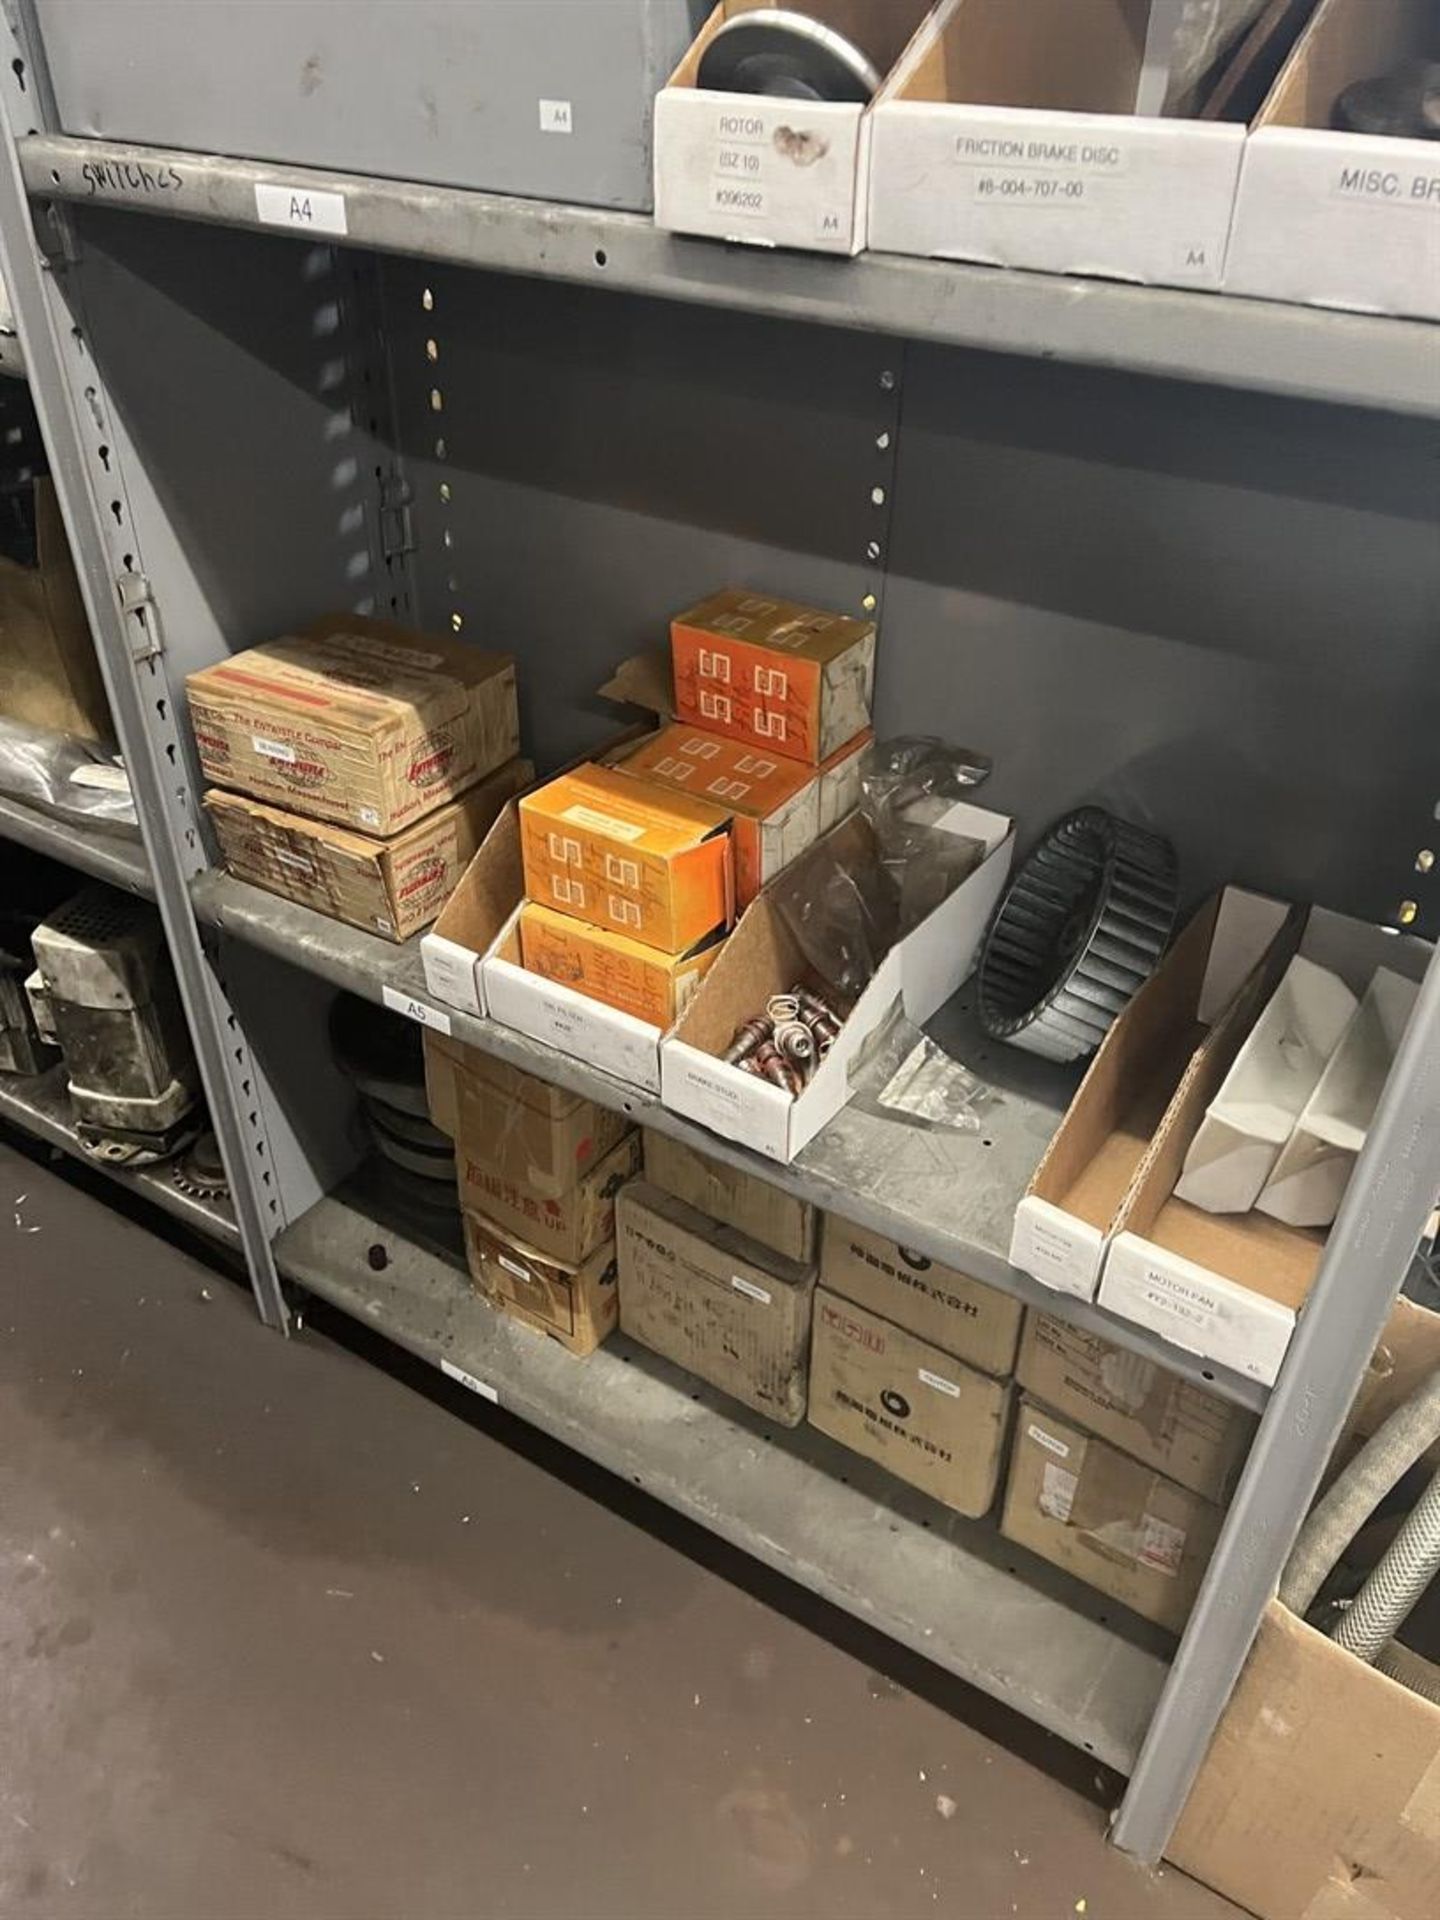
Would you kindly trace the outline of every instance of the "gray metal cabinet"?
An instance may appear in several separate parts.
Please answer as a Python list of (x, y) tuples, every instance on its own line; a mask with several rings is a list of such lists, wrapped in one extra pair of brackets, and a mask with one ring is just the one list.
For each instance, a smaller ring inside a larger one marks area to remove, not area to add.
[[(869, 1111), (847, 1110), (780, 1178), (792, 1189), (1175, 1367), (1265, 1416), (1199, 1604), (1178, 1650), (1075, 1584), (806, 1433), (780, 1436), (616, 1341), (581, 1367), (482, 1309), (452, 1260), (374, 1220), (345, 1178), (358, 1154), (347, 1096), (317, 1036), (336, 985), (449, 1022), (455, 1035), (745, 1164), (746, 1158), (584, 1063), (426, 1001), (417, 957), (240, 885), (215, 869), (183, 716), (186, 672), (338, 604), (390, 613), (517, 653), (527, 741), (543, 763), (586, 748), (607, 724), (591, 690), (619, 656), (662, 639), (671, 609), (722, 580), (761, 583), (881, 618), (880, 728), (942, 731), (996, 752), (994, 795), (1033, 835), (1059, 808), (1095, 798), (1174, 834), (1190, 898), (1231, 877), (1425, 932), (1436, 926), (1434, 770), (1440, 684), (1427, 669), (1440, 584), (1436, 470), (1440, 336), (1421, 325), (898, 259), (776, 256), (666, 237), (636, 216), (437, 189), (385, 115), (346, 119), (344, 153), (302, 140), (295, 114), (265, 120), (263, 161), (238, 123), (126, 116), (121, 87), (180, 117), (186, 63), (217, 56), (208, 21), (87, 104), (71, 25), (102, 10), (43, 0), (55, 95), (26, 43), (5, 68), (0, 243), (122, 733), (146, 815), (147, 850), (199, 1045), (262, 1311), (283, 1325), (290, 1285), (336, 1301), (405, 1346), (1131, 1776), (1115, 1837), (1146, 1858), (1162, 1849), (1440, 1184), (1440, 974), (1432, 976), (1280, 1383), (1268, 1394), (1103, 1313), (1050, 1296), (1007, 1265), (1009, 1217), (1075, 1082), (1022, 1057), (982, 1056), (963, 993), (946, 1013), (946, 1037), (1001, 1088), (990, 1129), (934, 1148)], [(255, 55), (233, 75), (227, 114), (270, 114)], [(279, 185), (324, 215), (293, 230), (260, 189)], [(387, 88), (358, 43), (343, 56), (356, 88)]]

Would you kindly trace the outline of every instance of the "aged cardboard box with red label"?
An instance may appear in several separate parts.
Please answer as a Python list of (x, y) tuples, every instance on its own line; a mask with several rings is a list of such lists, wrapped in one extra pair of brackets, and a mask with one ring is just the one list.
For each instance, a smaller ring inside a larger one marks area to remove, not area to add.
[(631, 1123), (622, 1115), (428, 1028), (424, 1034), (427, 1098), (433, 1124), (455, 1139), (460, 1154), (484, 1161), (510, 1179), (552, 1199), (565, 1195), (629, 1132)]
[(676, 616), (670, 626), (677, 718), (702, 728), (753, 744), (775, 754), (817, 767), (869, 726), (873, 696), (876, 631), (873, 623), (742, 590), (725, 590)]
[(614, 1238), (615, 1199), (624, 1183), (640, 1171), (641, 1137), (635, 1129), (588, 1169), (567, 1193), (549, 1197), (527, 1183), (517, 1181), (491, 1161), (462, 1152), (456, 1157), (461, 1205), (558, 1263), (577, 1266), (600, 1244)]
[(530, 762), (517, 759), (391, 838), (379, 839), (218, 788), (208, 790), (204, 799), (228, 872), (245, 881), (391, 940), (403, 941), (436, 919), (501, 807), (534, 776)]
[(914, 1250), (834, 1215), (826, 1215), (822, 1239), (821, 1272), (823, 1286), (988, 1373), (1003, 1377), (1013, 1371), (1023, 1312), (1020, 1302)]
[(1025, 1397), (1020, 1404), (1001, 1526), (1001, 1533), (1163, 1627), (1178, 1633), (1186, 1622), (1218, 1535), (1222, 1509)]
[(287, 636), (232, 656), (187, 677), (191, 719), (202, 768), (209, 780), (300, 813), (388, 837), (449, 801), (517, 755), (519, 740), (514, 661), (439, 637), (422, 635), (395, 624), (348, 615), (328, 617), (300, 636)]

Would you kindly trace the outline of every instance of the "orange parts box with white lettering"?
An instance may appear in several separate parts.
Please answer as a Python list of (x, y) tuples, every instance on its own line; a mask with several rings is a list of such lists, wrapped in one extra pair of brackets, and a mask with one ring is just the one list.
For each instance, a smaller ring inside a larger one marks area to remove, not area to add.
[(679, 722), (660, 730), (620, 763), (623, 772), (715, 802), (733, 810), (732, 832), (737, 909), (744, 909), (767, 883), (858, 803), (863, 753), (873, 737), (868, 728), (818, 769)]
[(733, 588), (719, 593), (674, 618), (670, 631), (677, 718), (811, 766), (818, 766), (868, 727), (873, 695), (876, 632), (874, 624)]
[(588, 764), (553, 780), (518, 802), (526, 898), (670, 954), (687, 953), (710, 935), (728, 929), (735, 911), (729, 809), (706, 800), (654, 786), (612, 768)]
[(520, 957), (524, 969), (657, 1028), (669, 1028), (723, 948), (720, 936), (693, 955), (674, 956), (626, 935), (591, 925), (567, 914), (527, 900), (518, 916)]
[(334, 821), (384, 838), (408, 826), (516, 756), (519, 736), (514, 661), (444, 638), (420, 634), (393, 623), (348, 615), (325, 618), (300, 636), (287, 636), (230, 656), (187, 677), (190, 712), (202, 770), (210, 781), (317, 819)]

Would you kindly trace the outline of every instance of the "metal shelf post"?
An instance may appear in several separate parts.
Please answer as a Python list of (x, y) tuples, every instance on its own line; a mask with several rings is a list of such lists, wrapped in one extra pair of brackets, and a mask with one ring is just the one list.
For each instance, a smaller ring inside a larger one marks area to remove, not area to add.
[[(92, 364), (83, 380), (75, 376), (84, 341), (55, 282), (60, 268), (41, 256), (17, 159), (14, 116), (33, 107), (34, 95), (21, 92), (24, 62), (17, 51), (0, 88), (0, 268), (11, 297), (28, 364), (32, 390), (113, 717), (129, 775), (160, 912), (234, 1206), (240, 1240), (262, 1319), (276, 1328), (288, 1328), (289, 1311), (270, 1245), (279, 1225), (262, 1193), (257, 1157), (265, 1152), (259, 1104), (243, 1090), (258, 1070), (200, 937), (187, 892), (188, 878), (206, 862), (176, 771), (175, 720), (167, 702), (157, 703), (141, 685), (160, 642), (152, 612), (133, 590), (144, 581), (143, 568), (122, 582), (106, 544), (101, 503), (93, 490), (91, 454), (82, 418), (93, 432), (105, 418), (105, 397)], [(3, 43), (16, 47), (7, 25)]]

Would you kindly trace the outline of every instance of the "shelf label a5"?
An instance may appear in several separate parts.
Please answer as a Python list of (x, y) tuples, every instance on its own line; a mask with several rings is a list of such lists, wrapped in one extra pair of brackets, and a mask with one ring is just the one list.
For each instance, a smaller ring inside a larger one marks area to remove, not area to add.
[(407, 1018), (446, 1036), (451, 1034), (452, 1029), (449, 1015), (434, 1007), (389, 985), (385, 985), (382, 990), (382, 998), (385, 1006)]

